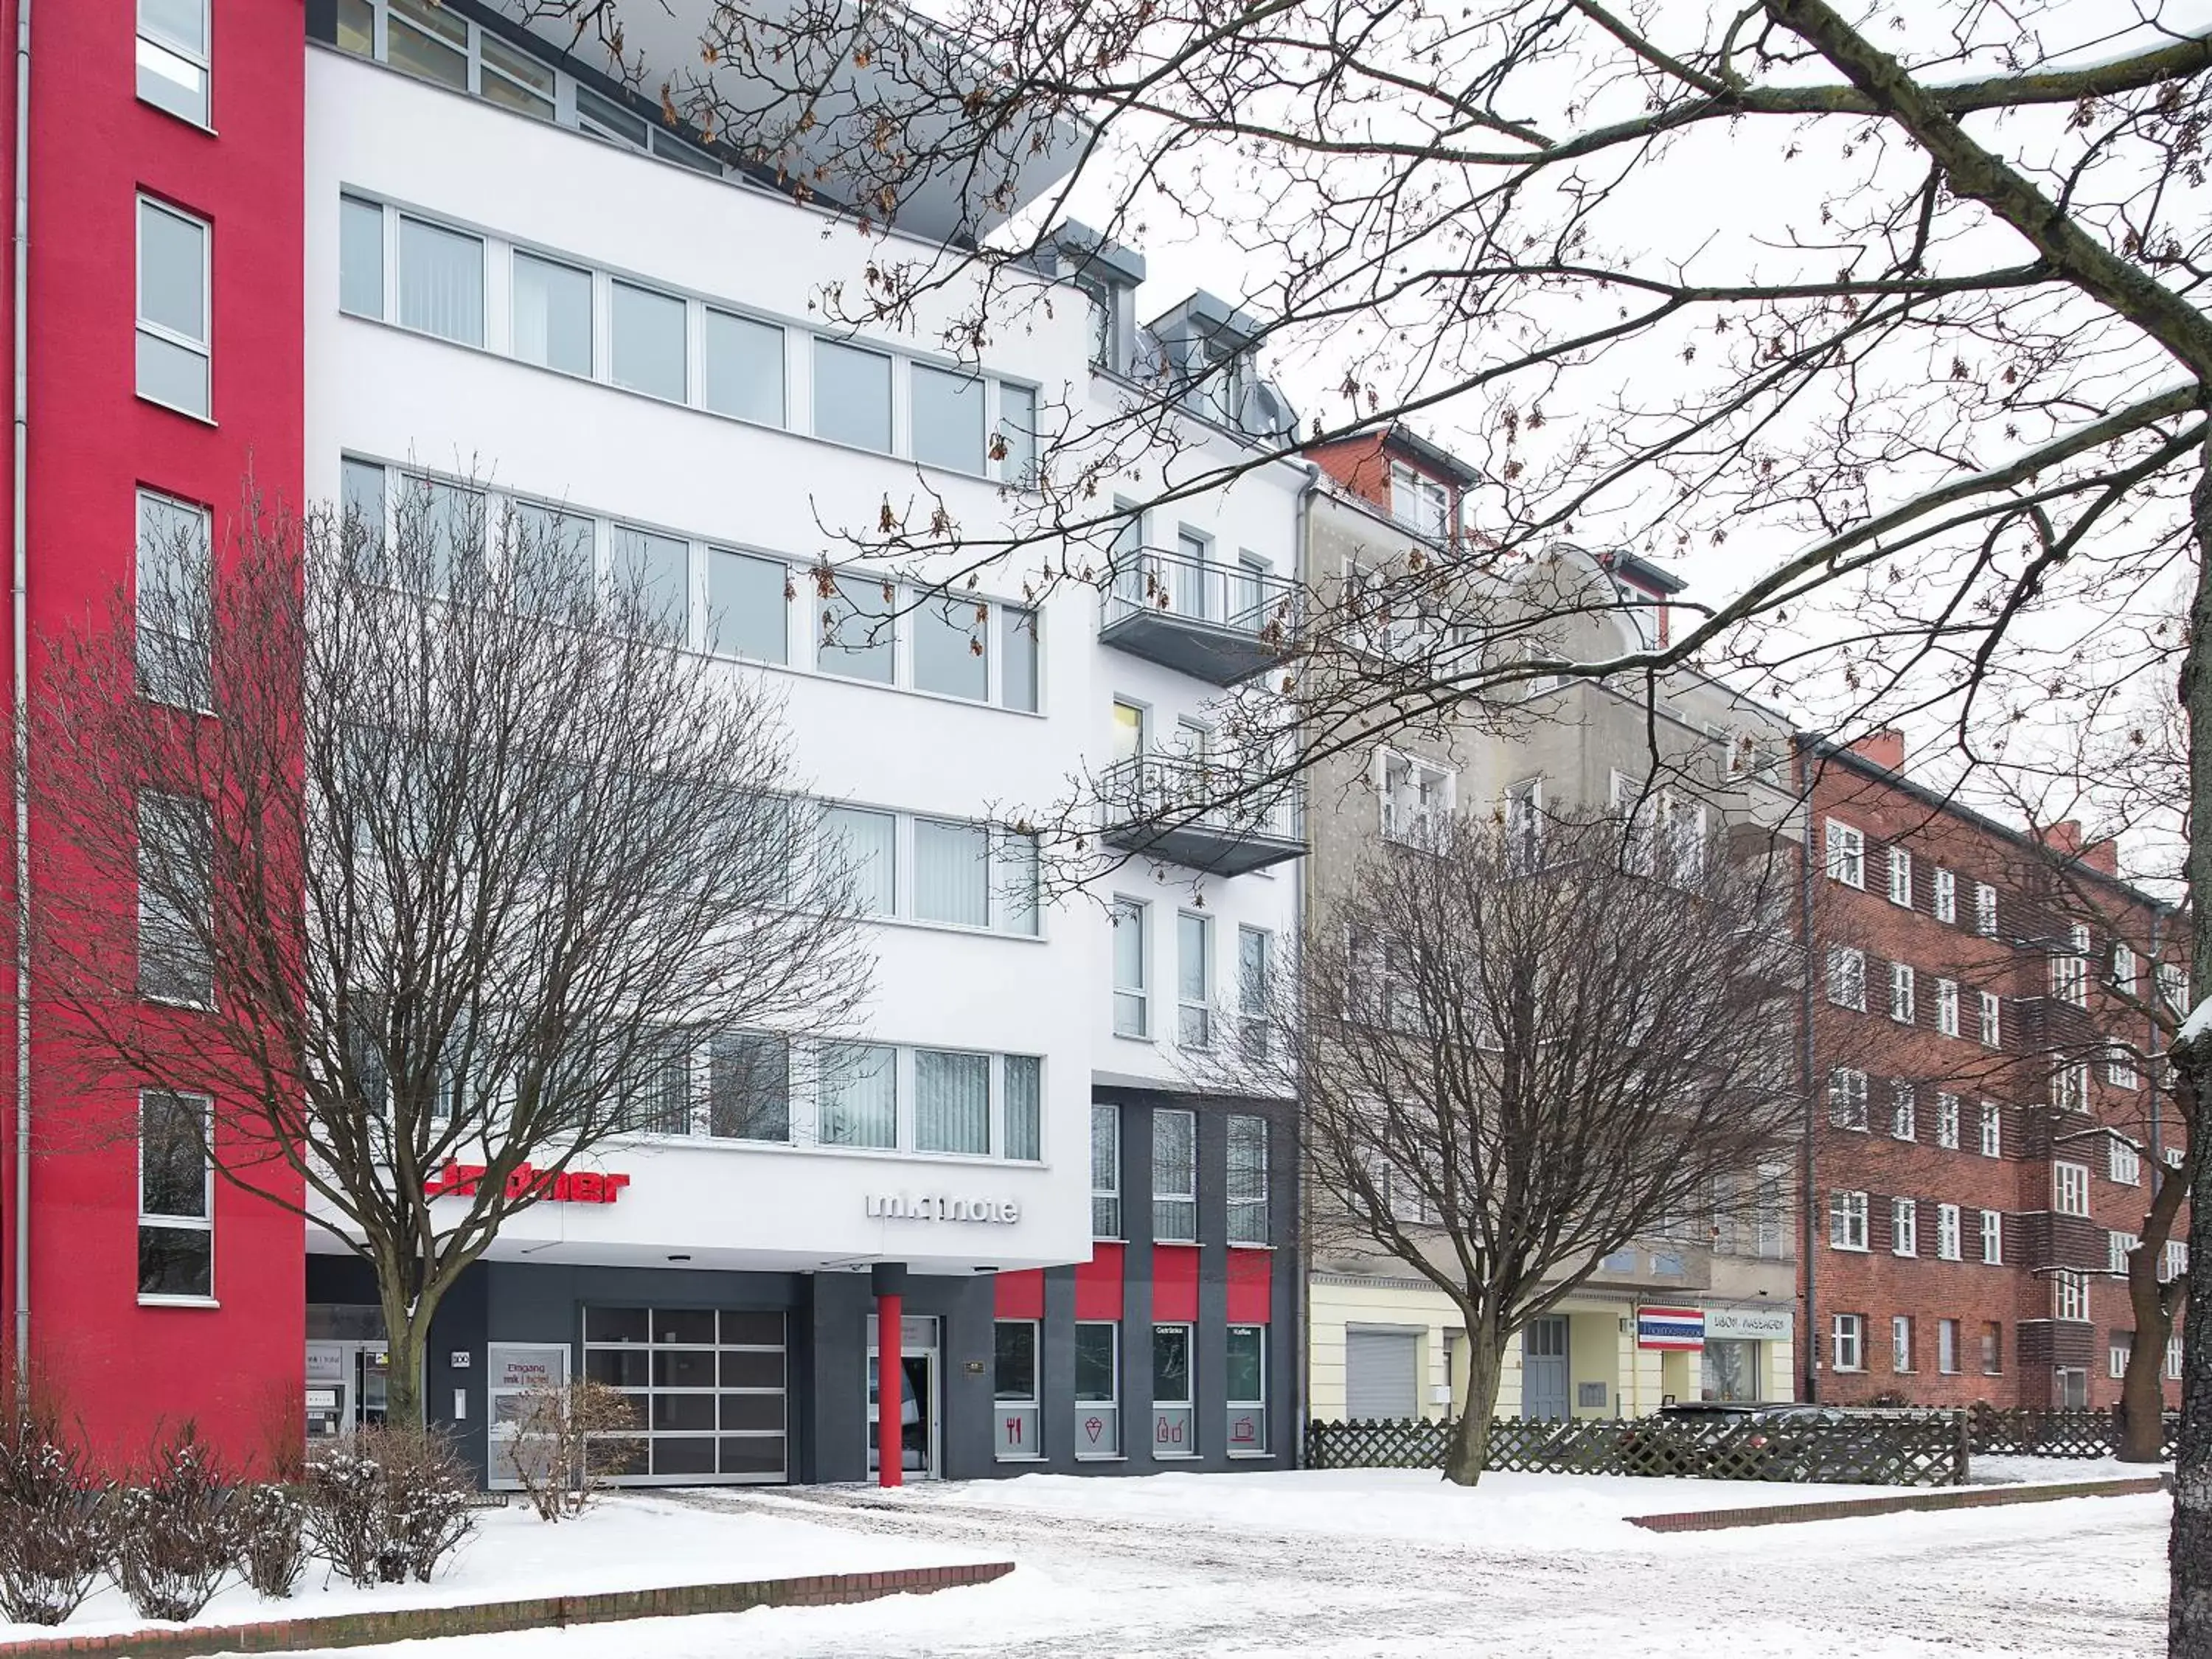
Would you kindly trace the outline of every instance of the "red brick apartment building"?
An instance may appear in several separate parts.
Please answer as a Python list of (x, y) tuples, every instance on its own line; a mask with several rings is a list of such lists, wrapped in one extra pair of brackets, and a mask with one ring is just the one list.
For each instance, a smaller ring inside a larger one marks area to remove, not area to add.
[[(2107, 1407), (2118, 1403), (2135, 1323), (2122, 1271), (2156, 1188), (2183, 1156), (2180, 1118), (2154, 1083), (2153, 998), (2186, 1003), (2186, 933), (2176, 912), (2120, 880), (2110, 844), (2083, 844), (2071, 823), (2029, 836), (1972, 811), (1903, 775), (1903, 739), (1887, 732), (1849, 749), (1805, 739), (1797, 756), (1816, 854), (1807, 884), (1812, 974), (1812, 1073), (1818, 1098), (1808, 1143), (1801, 1367), (1808, 1396), (1837, 1402)], [(2164, 1354), (2165, 1398), (2179, 1404), (2179, 1338)], [(2162, 1278), (2184, 1269), (2185, 1245), (2173, 1244), (2159, 1262)]]

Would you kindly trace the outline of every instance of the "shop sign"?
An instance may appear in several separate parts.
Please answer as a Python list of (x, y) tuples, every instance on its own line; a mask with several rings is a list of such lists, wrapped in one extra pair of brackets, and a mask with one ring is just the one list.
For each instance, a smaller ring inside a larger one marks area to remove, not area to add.
[(865, 1196), (866, 1215), (874, 1218), (901, 1218), (936, 1222), (949, 1221), (1013, 1224), (1020, 1220), (1020, 1209), (1017, 1201), (981, 1197), (953, 1197), (943, 1194), (871, 1194)]
[(501, 1390), (522, 1390), (541, 1385), (557, 1385), (566, 1381), (568, 1352), (564, 1346), (514, 1346), (503, 1348), (494, 1354), (490, 1387)]
[(1637, 1316), (1637, 1345), (1640, 1349), (1671, 1352), (1702, 1352), (1706, 1336), (1706, 1315), (1704, 1310), (1666, 1307), (1638, 1307)]
[[(526, 1162), (511, 1171), (505, 1184), (505, 1194), (513, 1200), (532, 1197), (540, 1201), (614, 1204), (632, 1180), (628, 1174), (571, 1170), (543, 1172)], [(424, 1186), (428, 1197), (477, 1196), (487, 1167), (449, 1160)]]
[(1230, 1408), (1227, 1432), (1227, 1443), (1231, 1451), (1258, 1451), (1265, 1449), (1264, 1407), (1259, 1406), (1233, 1407)]
[(1707, 1340), (1739, 1340), (1790, 1343), (1794, 1338), (1794, 1311), (1787, 1307), (1753, 1306), (1740, 1308), (1717, 1308), (1705, 1310), (1705, 1335)]

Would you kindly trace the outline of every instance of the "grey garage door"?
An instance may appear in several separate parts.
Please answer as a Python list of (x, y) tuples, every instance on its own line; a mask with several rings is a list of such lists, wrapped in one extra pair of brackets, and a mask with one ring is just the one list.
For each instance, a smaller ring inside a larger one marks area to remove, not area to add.
[(1419, 1348), (1418, 1333), (1348, 1331), (1346, 1337), (1346, 1416), (1355, 1420), (1411, 1419), (1419, 1415), (1417, 1378)]

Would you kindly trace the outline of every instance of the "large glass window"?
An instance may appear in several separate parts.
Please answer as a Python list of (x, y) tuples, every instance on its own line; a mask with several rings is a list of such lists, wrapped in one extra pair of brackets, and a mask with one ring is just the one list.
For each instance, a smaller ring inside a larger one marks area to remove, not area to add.
[(686, 1137), (693, 1133), (691, 1057), (688, 1046), (678, 1036), (657, 1036), (640, 1041), (620, 1080), (619, 1110), (622, 1127), (635, 1133)]
[(1036, 713), (1040, 706), (1039, 660), (1039, 617), (1035, 611), (1004, 605), (999, 606), (1001, 702), (1007, 708)]
[(1120, 1456), (1121, 1449), (1121, 1416), (1119, 1406), (1119, 1325), (1105, 1322), (1079, 1322), (1074, 1328), (1075, 1443), (1077, 1458)]
[(914, 459), (918, 462), (970, 473), (983, 472), (986, 383), (973, 376), (915, 364), (910, 384)]
[(685, 540), (635, 528), (616, 526), (613, 541), (614, 572), (619, 592), (637, 603), (645, 636), (682, 645), (688, 638), (690, 545)]
[(1227, 1194), (1228, 1239), (1231, 1243), (1266, 1244), (1271, 1242), (1269, 1223), (1269, 1130), (1267, 1120), (1254, 1115), (1231, 1115), (1227, 1120)]
[(1152, 1334), (1152, 1387), (1153, 1455), (1159, 1458), (1194, 1456), (1198, 1452), (1194, 1419), (1194, 1329), (1188, 1324), (1154, 1325)]
[(1160, 1109), (1152, 1112), (1153, 1231), (1156, 1241), (1194, 1243), (1197, 1238), (1195, 1117), (1190, 1110)]
[(824, 1145), (890, 1149), (897, 1146), (897, 1094), (896, 1052), (890, 1047), (880, 1045), (843, 1043), (826, 1046), (823, 1056), (823, 1074), (819, 1085), (818, 1139)]
[(915, 1123), (916, 1151), (984, 1156), (989, 1152), (990, 1062), (988, 1055), (919, 1050), (915, 1053)]
[(1117, 1239), (1121, 1237), (1120, 1133), (1120, 1109), (1113, 1104), (1096, 1103), (1091, 1106), (1091, 1152), (1092, 1233), (1096, 1238)]
[(461, 17), (428, 0), (388, 0), (386, 61), (396, 67), (457, 90), (466, 90), (468, 81), (467, 25)]
[(140, 1191), (138, 1237), (138, 1293), (141, 1297), (212, 1298), (212, 1172), (206, 1152), (211, 1105), (203, 1097), (149, 1090), (140, 1096)]
[(584, 1376), (621, 1392), (632, 1407), (637, 1428), (603, 1442), (606, 1460), (596, 1471), (627, 1484), (782, 1481), (787, 1476), (786, 1334), (781, 1311), (588, 1306), (584, 1310)]
[(138, 199), (138, 264), (136, 389), (140, 396), (204, 419), (210, 415), (210, 226), (199, 219), (143, 197)]
[(912, 612), (915, 689), (981, 702), (988, 697), (988, 608), (985, 604), (933, 594), (921, 599)]
[(592, 593), (595, 559), (594, 523), (590, 518), (526, 501), (515, 501), (508, 548), (513, 589), (523, 603), (558, 612), (576, 605)]
[(402, 325), (469, 346), (484, 344), (484, 246), (479, 239), (403, 216), (399, 227), (398, 299), (398, 319)]
[(788, 568), (780, 561), (714, 548), (708, 552), (708, 635), (709, 648), (718, 653), (783, 664), (788, 659)]
[(1012, 1161), (1039, 1161), (1042, 1158), (1042, 1060), (1036, 1056), (1008, 1055), (1004, 1060), (1004, 1103), (1005, 1144), (1002, 1156)]
[(994, 1392), (995, 1457), (1000, 1461), (1026, 1461), (1042, 1457), (1043, 1450), (1040, 1436), (1040, 1369), (1037, 1321), (1001, 1319), (994, 1323)]
[(1273, 934), (1265, 930), (1245, 926), (1239, 928), (1240, 1048), (1245, 1059), (1254, 1061), (1263, 1060), (1268, 1054), (1273, 988)]
[(208, 0), (137, 0), (137, 94), (139, 99), (201, 126), (209, 125), (210, 114)]
[(140, 799), (137, 810), (139, 891), (139, 985), (142, 994), (155, 1000), (199, 1007), (212, 1006), (212, 836), (207, 810), (199, 800), (149, 793)]
[(896, 588), (877, 578), (848, 574), (835, 579), (834, 591), (823, 604), (816, 665), (823, 672), (888, 684), (894, 683), (896, 669)]
[(705, 311), (703, 344), (704, 403), (709, 410), (781, 428), (785, 422), (785, 331), (778, 326), (711, 309)]
[(1268, 1449), (1266, 1413), (1266, 1326), (1231, 1325), (1227, 1328), (1224, 1376), (1228, 1410), (1227, 1447), (1231, 1455), (1264, 1454)]
[(848, 807), (829, 807), (823, 812), (825, 851), (842, 866), (851, 882), (859, 914), (872, 916), (890, 916), (896, 914), (895, 815)]
[(1033, 937), (1039, 932), (1038, 899), (1040, 872), (1037, 837), (1033, 835), (1003, 830), (992, 831), (993, 860), (992, 891), (993, 926), (1001, 933)]
[(514, 355), (525, 362), (586, 377), (592, 373), (592, 281), (589, 272), (519, 252), (514, 256), (512, 309)]
[(340, 304), (342, 311), (380, 320), (384, 314), (385, 294), (384, 210), (376, 203), (342, 196), (340, 209)]
[(891, 361), (888, 356), (824, 338), (815, 339), (813, 386), (814, 430), (816, 436), (887, 453), (891, 448)]
[(988, 830), (982, 826), (920, 818), (915, 821), (915, 913), (917, 920), (981, 927), (988, 925), (992, 868)]
[(1030, 487), (1036, 482), (1038, 447), (1037, 394), (1033, 388), (1002, 384), (1000, 388), (999, 468), (1000, 478), (1018, 487)]
[(686, 391), (685, 301), (618, 281), (612, 284), (611, 337), (611, 379), (616, 385), (677, 402), (684, 401)]
[(1139, 901), (1124, 898), (1115, 900), (1112, 908), (1114, 971), (1113, 1017), (1115, 1035), (1140, 1038), (1149, 1036), (1147, 981), (1147, 952), (1148, 908)]
[(485, 522), (485, 498), (481, 493), (411, 474), (404, 478), (398, 511), (404, 577), (426, 577), (431, 592), (447, 592), (456, 570), (472, 570), (481, 563)]
[(733, 1034), (717, 1038), (711, 1047), (708, 1133), (720, 1138), (781, 1142), (790, 1140), (790, 1058), (788, 1043), (781, 1037), (754, 1034)]
[(135, 647), (137, 683), (142, 696), (175, 707), (204, 710), (212, 707), (210, 600), (210, 514), (205, 508), (148, 490), (137, 492), (137, 619)]
[(477, 34), (480, 95), (487, 100), (538, 119), (550, 121), (555, 118), (556, 80), (553, 70), (508, 45), (500, 37), (480, 28)]
[(1178, 969), (1178, 1041), (1186, 1047), (1201, 1048), (1210, 1045), (1212, 1036), (1210, 994), (1212, 918), (1185, 911), (1177, 915)]

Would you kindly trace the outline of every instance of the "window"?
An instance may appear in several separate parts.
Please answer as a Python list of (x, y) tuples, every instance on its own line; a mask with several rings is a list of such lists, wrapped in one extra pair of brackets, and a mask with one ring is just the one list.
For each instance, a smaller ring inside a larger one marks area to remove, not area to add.
[(480, 239), (403, 216), (399, 222), (397, 303), (398, 319), (401, 325), (463, 344), (481, 347), (484, 343), (484, 247)]
[(991, 899), (992, 927), (1002, 933), (1034, 938), (1039, 932), (1040, 859), (1036, 836), (999, 829), (992, 832), (993, 856)]
[(1908, 1141), (1917, 1139), (1917, 1105), (1914, 1088), (1909, 1084), (1899, 1083), (1893, 1085), (1893, 1112), (1891, 1134), (1893, 1139)]
[(2125, 944), (2116, 942), (2113, 946), (2112, 965), (2112, 983), (2116, 991), (2125, 996), (2134, 997), (2138, 992), (2138, 962), (2135, 951)]
[(1939, 867), (1933, 875), (1932, 912), (1936, 921), (1953, 925), (1956, 921), (1956, 878), (1954, 872)]
[(1913, 1256), (1917, 1255), (1917, 1200), (1909, 1198), (1893, 1199), (1892, 1231), (1892, 1254), (1900, 1256)]
[(1001, 704), (1010, 709), (1035, 713), (1040, 708), (1039, 655), (1039, 617), (1036, 611), (1001, 605), (999, 608)]
[(1269, 1051), (1273, 984), (1272, 974), (1273, 935), (1267, 931), (1243, 925), (1239, 929), (1239, 994), (1240, 1000), (1239, 1051), (1245, 1060), (1256, 1062), (1266, 1059)]
[(632, 1401), (639, 1420), (622, 1474), (666, 1482), (669, 1477), (722, 1476), (759, 1481), (781, 1481), (787, 1474), (787, 1328), (782, 1311), (588, 1305), (582, 1308), (583, 1376), (620, 1390)]
[(1001, 1156), (1012, 1161), (1042, 1162), (1042, 1060), (1036, 1056), (1007, 1055), (1003, 1059), (1004, 1081), (1001, 1115), (1004, 1127)]
[(2116, 1087), (2132, 1089), (2139, 1087), (2141, 1079), (2134, 1050), (2125, 1044), (2115, 1043), (2108, 1048), (2106, 1053), (2106, 1074), (2108, 1083)]
[(1189, 1110), (1161, 1109), (1152, 1112), (1153, 1205), (1153, 1231), (1156, 1241), (1195, 1243), (1197, 1236), (1195, 1117)]
[(176, 796), (149, 793), (141, 797), (137, 808), (139, 895), (139, 989), (149, 1000), (198, 1007), (212, 1006), (213, 969), (210, 938), (212, 928), (212, 835), (207, 811), (201, 802)]
[(2132, 1333), (2116, 1333), (2111, 1337), (2108, 1346), (2108, 1376), (2112, 1380), (2122, 1380), (2125, 1376), (2132, 1350)]
[(886, 684), (894, 684), (896, 665), (896, 587), (877, 578), (852, 574), (836, 577), (831, 594), (823, 603), (816, 664), (822, 672)]
[(2132, 1143), (2115, 1135), (2108, 1140), (2108, 1178), (2115, 1183), (2130, 1186), (2141, 1184), (2141, 1158), (2138, 1150)]
[(1147, 988), (1147, 960), (1148, 906), (1136, 900), (1118, 897), (1112, 906), (1114, 971), (1114, 1030), (1115, 1036), (1140, 1038), (1149, 1036), (1149, 1001)]
[(884, 1045), (840, 1043), (824, 1046), (818, 1091), (819, 1103), (818, 1139), (823, 1145), (892, 1150), (897, 1146), (897, 1072), (895, 1050)]
[(2168, 1283), (2185, 1278), (2189, 1271), (2189, 1253), (2187, 1241), (2176, 1239), (2166, 1242), (2162, 1249), (2160, 1277), (2161, 1281)]
[(998, 441), (994, 452), (1002, 479), (1018, 487), (1033, 487), (1038, 480), (1037, 459), (1039, 443), (1037, 392), (1034, 388), (1002, 383), (999, 388), (1000, 415)]
[(1266, 1411), (1266, 1326), (1231, 1325), (1227, 1328), (1224, 1366), (1225, 1395), (1228, 1406), (1227, 1448), (1230, 1455), (1265, 1454), (1268, 1448)]
[(986, 383), (977, 377), (915, 363), (910, 368), (912, 455), (916, 462), (972, 474), (985, 471)]
[(2086, 1274), (2071, 1271), (2060, 1271), (2053, 1273), (2054, 1317), (2060, 1321), (2087, 1322), (2091, 1318), (2089, 1284)]
[(1079, 1458), (1121, 1456), (1121, 1442), (1118, 1392), (1120, 1358), (1118, 1352), (1120, 1326), (1109, 1322), (1078, 1322), (1074, 1328), (1075, 1455)]
[(840, 806), (824, 808), (823, 820), (824, 856), (838, 861), (847, 875), (860, 915), (890, 916), (896, 915), (896, 818), (894, 814)]
[(686, 303), (681, 299), (617, 281), (612, 283), (611, 378), (614, 385), (676, 402), (684, 402), (686, 395)]
[(990, 834), (985, 826), (919, 818), (915, 823), (915, 916), (918, 920), (981, 928), (988, 925), (992, 872), (989, 854)]
[(1115, 1105), (1095, 1103), (1091, 1106), (1091, 1224), (1094, 1238), (1119, 1239), (1121, 1236), (1120, 1133), (1120, 1109)]
[(2166, 1146), (2160, 1154), (2166, 1165), (2179, 1170), (2185, 1160), (2185, 1148), (2177, 1146)]
[(513, 353), (523, 362), (586, 377), (592, 374), (592, 280), (589, 272), (518, 251), (514, 256), (511, 310)]
[(1829, 1120), (1832, 1127), (1865, 1131), (1868, 1127), (1868, 1079), (1865, 1073), (1850, 1068), (1838, 1068), (1831, 1073), (1829, 1083)]
[(212, 1169), (206, 1152), (212, 1104), (204, 1097), (149, 1090), (140, 1095), (138, 1293), (141, 1298), (212, 1298)]
[(921, 599), (911, 612), (914, 684), (916, 689), (977, 702), (986, 701), (988, 694), (988, 605), (974, 600), (933, 593)]
[(1390, 471), (1392, 517), (1416, 534), (1433, 539), (1441, 538), (1445, 533), (1448, 495), (1443, 484), (1394, 463)]
[(2172, 963), (2161, 963), (2155, 969), (2154, 975), (2160, 996), (2169, 1010), (2178, 1013), (2186, 1013), (2191, 1008), (2187, 973), (2181, 966)]
[(1942, 1203), (1937, 1206), (1937, 1256), (1940, 1261), (1957, 1261), (1962, 1260), (1962, 1213), (1960, 1206), (1954, 1204)]
[(1997, 1322), (1987, 1322), (1983, 1326), (1981, 1341), (1983, 1372), (1988, 1375), (2002, 1375), (2002, 1324)]
[(1984, 1265), (2002, 1265), (2004, 1260), (2003, 1243), (2003, 1217), (2001, 1212), (1984, 1209), (1980, 1213), (1981, 1259)]
[(378, 204), (350, 197), (340, 198), (340, 307), (343, 312), (380, 320), (385, 308), (385, 213)]
[(716, 653), (783, 664), (787, 659), (789, 573), (783, 562), (720, 549), (708, 550), (707, 646)]
[(2052, 1073), (2051, 1101), (2055, 1111), (2085, 1115), (2090, 1110), (2089, 1066), (2085, 1060), (2059, 1065)]
[(1857, 1314), (1836, 1314), (1832, 1319), (1831, 1339), (1831, 1364), (1838, 1371), (1856, 1372), (1863, 1370), (1863, 1316)]
[(1959, 1340), (1960, 1336), (1960, 1323), (1956, 1319), (1944, 1318), (1938, 1321), (1939, 1353), (1939, 1370), (1945, 1374), (1956, 1374), (1960, 1369)]
[(1869, 1249), (1868, 1195), (1865, 1192), (1838, 1192), (1832, 1194), (1830, 1210), (1830, 1243), (1833, 1249), (1861, 1252)]
[(141, 196), (137, 203), (138, 224), (136, 386), (138, 396), (204, 419), (210, 416), (210, 228), (207, 222)]
[(2000, 1158), (2002, 1154), (2002, 1109), (1996, 1102), (1984, 1101), (1979, 1105), (1979, 1141), (1981, 1155), (1990, 1158)]
[(2000, 997), (1993, 992), (1979, 992), (1979, 1040), (1984, 1046), (1993, 1049), (2002, 1048), (2002, 1005)]
[(2054, 1207), (2057, 1213), (2079, 1217), (2089, 1216), (2089, 1173), (2087, 1165), (2063, 1160), (2052, 1164)]
[(1942, 1036), (1956, 1038), (1960, 1035), (1960, 1011), (1959, 986), (1955, 980), (1940, 978), (1936, 981), (1936, 1027)]
[(1893, 1021), (1908, 1025), (1914, 1024), (1916, 1018), (1916, 980), (1914, 969), (1908, 963), (1893, 963), (1891, 966), (1890, 1013)]
[(1977, 883), (1974, 889), (1975, 916), (1975, 932), (1982, 937), (1996, 937), (1998, 923), (1996, 890), (1991, 884)]
[(137, 492), (135, 656), (138, 690), (149, 700), (181, 708), (205, 710), (212, 708), (210, 599), (210, 520), (207, 509), (143, 489)]
[(1863, 1012), (1866, 1006), (1865, 975), (1866, 959), (1863, 951), (1853, 947), (1830, 945), (1826, 952), (1827, 999), (1832, 1004)]
[(1158, 1458), (1195, 1456), (1198, 1450), (1194, 1423), (1193, 1328), (1186, 1323), (1153, 1326), (1152, 1389), (1153, 1455)]
[(348, 458), (342, 460), (341, 483), (342, 539), (350, 556), (373, 569), (382, 563), (387, 534), (385, 468)]
[(388, 0), (386, 61), (393, 66), (458, 90), (466, 90), (468, 80), (467, 26), (464, 20), (436, 5), (434, 0)]
[(1913, 1370), (1912, 1335), (1912, 1320), (1908, 1316), (1898, 1316), (1892, 1318), (1893, 1370), (1902, 1374)]
[(1940, 1092), (1936, 1097), (1936, 1144), (1941, 1149), (1957, 1150), (1960, 1146), (1960, 1102), (1955, 1095)]
[(990, 1150), (990, 1062), (988, 1055), (917, 1050), (915, 1054), (915, 1144), (917, 1151), (984, 1157)]
[(1418, 845), (1429, 844), (1452, 806), (1454, 775), (1449, 769), (1387, 750), (1382, 755), (1381, 802), (1382, 834), (1390, 839)]
[(555, 118), (556, 77), (552, 70), (514, 48), (501, 38), (479, 27), (477, 36), (480, 96), (507, 109), (550, 122)]
[(1231, 1114), (1227, 1120), (1227, 1184), (1228, 1241), (1234, 1244), (1265, 1245), (1271, 1242), (1268, 1212), (1269, 1194), (1269, 1127), (1266, 1119), (1255, 1115)]
[(1184, 1046), (1196, 1048), (1208, 1047), (1212, 1040), (1210, 1002), (1212, 922), (1209, 918), (1188, 911), (1177, 913), (1177, 951), (1178, 1041)]
[(817, 338), (814, 343), (813, 406), (816, 436), (888, 454), (891, 448), (891, 358), (830, 339)]
[(1510, 868), (1530, 872), (1540, 866), (1542, 859), (1543, 802), (1542, 780), (1537, 777), (1515, 784), (1507, 788), (1505, 802), (1505, 826)]
[(1825, 854), (1826, 875), (1832, 879), (1856, 889), (1864, 889), (1864, 836), (1861, 830), (1831, 818), (1825, 824)]
[(207, 0), (137, 0), (137, 95), (140, 100), (204, 128), (210, 124), (210, 89)]
[(994, 1384), (995, 1456), (998, 1461), (1025, 1461), (1041, 1458), (1038, 1323), (1034, 1320), (999, 1320), (994, 1322)]
[(2183, 1352), (2181, 1337), (2178, 1335), (2169, 1338), (2166, 1347), (2164, 1373), (2166, 1380), (2179, 1380), (2183, 1374)]
[(2088, 969), (2089, 928), (2076, 924), (2070, 929), (2069, 951), (2054, 953), (2050, 959), (2048, 970), (2051, 995), (2077, 1006), (2086, 1006)]
[(2117, 1231), (2109, 1231), (2107, 1234), (2108, 1257), (2107, 1272), (2117, 1276), (2128, 1273), (2130, 1256), (2141, 1242), (2136, 1235)]
[(690, 544), (688, 540), (628, 526), (616, 526), (612, 541), (612, 570), (618, 602), (636, 605), (635, 624), (642, 630), (641, 636), (681, 646), (689, 637)]
[(720, 1138), (787, 1143), (791, 1138), (791, 1087), (789, 1045), (782, 1037), (737, 1033), (715, 1038), (709, 1049), (708, 1133)]
[(785, 333), (781, 327), (709, 308), (704, 311), (702, 358), (704, 406), (711, 410), (775, 427), (786, 424)]
[(1910, 853), (1901, 848), (1891, 848), (1887, 858), (1888, 896), (1891, 903), (1909, 908), (1912, 907), (1912, 860)]

